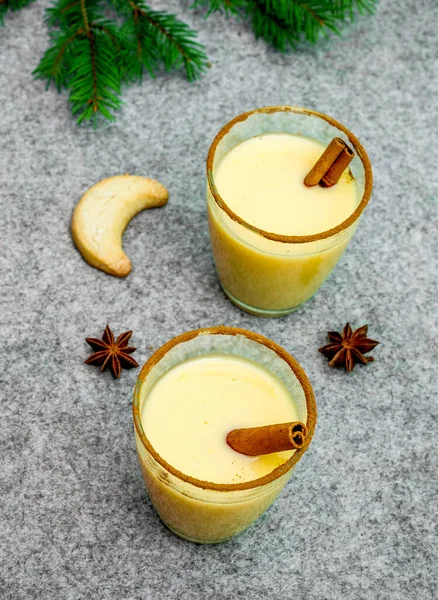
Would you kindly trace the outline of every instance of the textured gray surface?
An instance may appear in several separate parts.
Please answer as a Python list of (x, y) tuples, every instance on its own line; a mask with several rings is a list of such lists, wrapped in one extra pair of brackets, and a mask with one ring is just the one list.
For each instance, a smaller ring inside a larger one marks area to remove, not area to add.
[[(30, 72), (48, 43), (42, 20), (44, 1), (8, 18), (0, 34), (0, 239), (1, 409), (0, 446), (0, 595), (1, 599), (212, 599), (261, 598), (305, 600), (365, 599), (436, 600), (438, 592), (436, 351), (437, 347), (437, 218), (436, 135), (438, 84), (438, 6), (431, 0), (382, 3), (375, 17), (361, 21), (341, 39), (285, 58), (256, 42), (244, 26), (216, 17), (205, 22), (176, 1), (166, 3), (197, 27), (214, 65), (201, 82), (191, 86), (180, 76), (165, 76), (126, 91), (126, 104), (115, 125), (95, 131), (75, 126), (64, 98), (32, 79)], [(83, 337), (99, 335), (108, 321), (117, 333), (132, 327), (139, 363), (170, 337), (192, 328), (221, 323), (255, 329), (280, 343), (301, 362), (313, 383), (319, 409), (319, 422), (314, 442), (280, 499), (254, 527), (224, 546), (202, 547), (183, 542), (164, 528), (149, 503), (136, 462), (130, 404), (137, 371), (128, 371), (117, 381), (82, 363), (89, 351)], [(204, 161), (210, 142), (221, 125), (240, 112), (257, 106), (282, 103), (310, 106), (343, 121), (363, 142), (374, 166), (375, 186), (372, 201), (345, 256), (319, 294), (299, 312), (280, 320), (264, 320), (244, 314), (228, 302), (219, 289), (209, 248), (204, 203)], [(72, 210), (81, 193), (101, 178), (126, 171), (161, 179), (172, 195), (166, 208), (139, 215), (125, 233), (125, 249), (135, 265), (131, 276), (120, 281), (89, 267), (74, 248), (68, 231)], [(355, 326), (370, 323), (370, 336), (383, 342), (375, 351), (376, 362), (349, 375), (331, 369), (316, 349), (325, 343), (325, 330), (341, 327), (347, 319)]]

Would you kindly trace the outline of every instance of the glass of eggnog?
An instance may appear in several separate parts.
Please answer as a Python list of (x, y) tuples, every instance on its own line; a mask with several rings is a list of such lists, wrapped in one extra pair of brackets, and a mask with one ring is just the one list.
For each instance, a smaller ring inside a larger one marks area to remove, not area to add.
[[(233, 303), (247, 312), (261, 316), (283, 316), (295, 310), (313, 296), (334, 268), (354, 233), (358, 220), (370, 198), (372, 187), (371, 165), (365, 151), (356, 137), (344, 126), (326, 115), (305, 108), (280, 106), (258, 109), (242, 114), (223, 127), (211, 145), (207, 160), (207, 199), (210, 235), (214, 259), (221, 284), (226, 294)], [(303, 181), (334, 137), (346, 144), (354, 156), (337, 183), (331, 187), (306, 186)]]
[[(221, 326), (191, 331), (172, 339), (156, 352), (143, 367), (137, 382), (133, 399), (133, 412), (138, 459), (149, 496), (162, 521), (176, 534), (190, 541), (200, 543), (216, 543), (225, 541), (247, 528), (270, 506), (287, 482), (295, 466), (308, 447), (313, 435), (316, 421), (316, 407), (312, 388), (302, 368), (283, 348), (260, 335), (241, 329)], [(227, 442), (229, 431), (263, 431), (271, 424), (301, 422), (308, 433), (299, 449), (278, 451), (250, 456), (233, 449)]]

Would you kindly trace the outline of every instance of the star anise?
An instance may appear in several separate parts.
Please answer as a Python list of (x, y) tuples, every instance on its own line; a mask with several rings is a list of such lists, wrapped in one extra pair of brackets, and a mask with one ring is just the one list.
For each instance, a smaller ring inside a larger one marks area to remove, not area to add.
[(139, 366), (135, 359), (130, 355), (137, 349), (134, 347), (128, 346), (128, 342), (132, 335), (132, 331), (124, 332), (115, 339), (112, 331), (107, 324), (101, 340), (96, 338), (86, 338), (87, 343), (96, 351), (84, 362), (87, 364), (99, 366), (103, 372), (108, 366), (116, 378), (120, 377), (122, 368), (131, 368)]
[(359, 363), (366, 364), (375, 360), (373, 357), (366, 357), (363, 355), (376, 347), (380, 343), (366, 337), (368, 328), (367, 324), (353, 331), (349, 323), (347, 323), (343, 330), (342, 334), (338, 332), (328, 332), (328, 337), (331, 343), (319, 349), (327, 358), (331, 359), (329, 363), (330, 366), (345, 366), (346, 371), (350, 372), (354, 369), (355, 363)]

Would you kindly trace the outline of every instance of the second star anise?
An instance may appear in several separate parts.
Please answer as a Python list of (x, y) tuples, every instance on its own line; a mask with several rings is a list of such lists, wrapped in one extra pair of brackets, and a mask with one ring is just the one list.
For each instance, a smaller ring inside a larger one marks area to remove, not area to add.
[(100, 366), (103, 372), (108, 366), (115, 377), (119, 378), (122, 368), (131, 368), (139, 366), (135, 359), (130, 355), (137, 349), (134, 347), (128, 346), (128, 342), (132, 335), (132, 331), (124, 332), (115, 339), (112, 331), (107, 324), (101, 340), (97, 338), (86, 338), (87, 343), (92, 347), (95, 352), (89, 356), (85, 363), (93, 365)]
[(359, 363), (366, 364), (375, 360), (373, 357), (366, 357), (363, 355), (376, 347), (380, 343), (366, 337), (368, 329), (367, 324), (353, 331), (349, 323), (347, 323), (343, 330), (342, 334), (338, 332), (328, 332), (329, 344), (318, 350), (330, 359), (329, 366), (345, 366), (346, 371), (350, 372), (354, 369), (355, 363)]

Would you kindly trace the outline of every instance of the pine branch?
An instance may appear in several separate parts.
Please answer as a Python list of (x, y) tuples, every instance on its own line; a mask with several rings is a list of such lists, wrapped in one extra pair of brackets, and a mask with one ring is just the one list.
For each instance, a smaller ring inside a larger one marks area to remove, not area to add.
[[(287, 34), (297, 43), (304, 38), (311, 43), (315, 43), (321, 35), (327, 35), (327, 28), (339, 34), (336, 24), (336, 18), (333, 12), (333, 6), (332, 2), (309, 0), (295, 0), (291, 1), (277, 0), (253, 0), (261, 14), (260, 22), (253, 25), (253, 29), (257, 37), (262, 37), (267, 41), (271, 43), (279, 50), (284, 51), (288, 50), (288, 45), (293, 48), (294, 44), (289, 41)], [(284, 35), (276, 35), (274, 30), (269, 37), (265, 34), (263, 20), (268, 17), (277, 19), (278, 23), (285, 31)]]
[(339, 35), (338, 25), (348, 19), (352, 21), (357, 13), (373, 13), (378, 0), (195, 0), (193, 7), (203, 7), (206, 11), (206, 16), (218, 12), (239, 17), (250, 22), (256, 38), (262, 38), (282, 52), (295, 48), (298, 43), (304, 40), (312, 44), (316, 43), (321, 36), (327, 37), (330, 31)]
[(173, 15), (152, 10), (141, 0), (110, 0), (113, 6), (125, 22), (121, 25), (103, 17), (103, 4), (107, 5), (109, 0), (58, 0), (46, 12), (46, 21), (50, 30), (51, 43), (34, 72), (35, 76), (47, 81), (49, 87), (52, 82), (59, 91), (64, 88), (70, 90), (69, 100), (73, 114), (77, 115), (78, 121), (91, 120), (96, 121), (98, 114), (109, 120), (114, 120), (114, 113), (123, 104), (120, 97), (122, 81), (141, 80), (145, 69), (153, 78), (162, 64), (168, 70), (184, 67), (189, 80), (196, 80), (206, 67), (207, 61), (203, 48), (196, 40), (196, 33)]
[[(130, 10), (130, 14), (121, 31), (124, 50), (122, 58), (125, 80), (141, 80), (145, 69), (153, 78), (162, 63), (167, 71), (184, 67), (188, 81), (194, 81), (201, 76), (207, 65), (207, 59), (203, 46), (196, 41), (197, 33), (186, 24), (178, 19), (174, 15), (153, 10), (141, 0), (126, 0)], [(116, 4), (120, 9), (120, 0)]]
[(119, 65), (119, 57), (118, 30), (111, 21), (104, 19), (98, 0), (60, 0), (46, 12), (46, 20), (52, 29), (51, 34), (52, 44), (43, 56), (34, 73), (37, 78), (45, 79), (48, 87), (53, 82), (59, 92), (64, 87), (70, 90), (69, 100), (73, 114), (77, 115), (79, 123), (85, 120), (91, 120), (95, 122), (98, 114), (109, 120), (114, 120), (114, 111), (118, 110), (122, 103), (120, 98), (121, 72)]
[(0, 0), (0, 26), (4, 26), (4, 18), (8, 11), (14, 12), (20, 10), (28, 5), (35, 0)]

